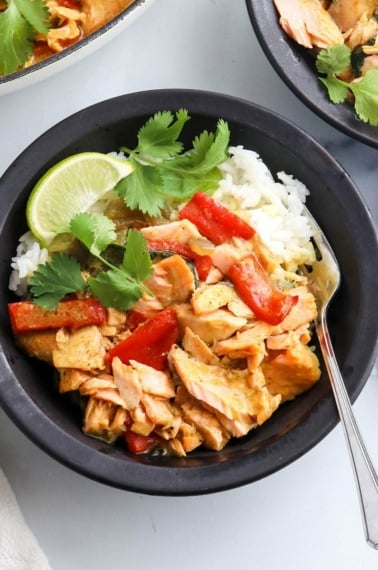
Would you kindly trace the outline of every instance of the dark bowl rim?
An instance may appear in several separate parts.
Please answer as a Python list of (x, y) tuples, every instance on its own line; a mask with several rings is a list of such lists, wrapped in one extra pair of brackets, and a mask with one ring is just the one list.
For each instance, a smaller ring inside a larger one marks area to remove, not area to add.
[(266, 57), (280, 78), (301, 101), (320, 118), (341, 132), (367, 145), (378, 148), (378, 128), (365, 123), (356, 116), (352, 106), (347, 103), (337, 105), (328, 100), (325, 90), (317, 79), (314, 63), (306, 49), (298, 45), (285, 34), (278, 22), (278, 16), (272, 1), (264, 2), (257, 0), (246, 0), (247, 10), (254, 32)]
[(0, 94), (1, 92), (1, 86), (17, 82), (22, 79), (47, 68), (57, 63), (70, 57), (74, 54), (100, 38), (109, 32), (124, 20), (130, 14), (136, 10), (140, 6), (144, 4), (147, 0), (133, 0), (133, 3), (129, 5), (113, 18), (99, 28), (63, 50), (54, 54), (49, 57), (30, 66), (19, 70), (5, 76), (0, 76)]
[[(56, 460), (77, 472), (99, 482), (121, 489), (152, 495), (173, 496), (198, 495), (222, 491), (254, 482), (275, 472), (296, 460), (322, 440), (338, 423), (337, 411), (331, 394), (322, 399), (308, 417), (303, 420), (306, 430), (314, 426), (311, 438), (300, 436), (300, 431), (293, 431), (268, 445), (274, 460), (262, 450), (236, 457), (232, 457), (225, 463), (214, 463), (208, 466), (186, 466), (184, 461), (178, 466), (161, 468), (158, 464), (150, 465), (139, 462), (128, 463), (128, 470), (125, 474), (125, 460), (121, 462), (103, 452), (95, 456), (92, 451), (80, 437), (73, 438), (43, 413), (13, 374), (11, 357), (0, 350), (0, 403), (7, 414), (23, 433), (39, 447)], [(352, 213), (358, 221), (364, 240), (378, 264), (377, 236), (370, 214), (362, 197), (348, 174), (334, 158), (310, 135), (293, 123), (274, 112), (261, 106), (233, 96), (206, 91), (186, 89), (161, 89), (122, 95), (94, 104), (67, 117), (41, 135), (22, 152), (9, 167), (0, 180), (0, 191), (17, 176), (21, 187), (30, 180), (29, 167), (40, 154), (53, 155), (58, 149), (65, 148), (73, 137), (89, 133), (100, 125), (131, 116), (148, 115), (165, 108), (179, 109), (186, 106), (192, 114), (209, 116), (209, 108), (230, 121), (243, 121), (261, 131), (274, 126), (272, 139), (285, 143), (289, 131), (294, 137), (294, 144), (298, 151), (304, 146), (317, 166), (325, 168), (335, 183), (341, 179), (348, 187)], [(378, 321), (369, 319), (369, 342), (363, 348), (365, 357), (363, 370), (359, 370), (358, 379), (349, 390), (352, 402), (356, 399), (368, 378), (373, 367), (377, 355)], [(8, 202), (0, 214), (0, 234), (11, 207)], [(292, 451), (292, 437), (299, 439), (301, 443)], [(367, 299), (373, 299), (373, 291), (368, 289)], [(211, 110), (210, 114), (213, 119), (216, 115)]]

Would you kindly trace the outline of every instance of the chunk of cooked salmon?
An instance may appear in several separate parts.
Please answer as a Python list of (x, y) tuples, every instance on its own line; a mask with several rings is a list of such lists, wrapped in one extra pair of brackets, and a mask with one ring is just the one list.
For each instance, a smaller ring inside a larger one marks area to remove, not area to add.
[(343, 44), (343, 37), (339, 28), (328, 11), (324, 9), (319, 0), (273, 0), (280, 16), (280, 24), (286, 33), (299, 44), (307, 48), (317, 47), (323, 49), (329, 46)]
[(105, 368), (106, 343), (97, 326), (87, 326), (71, 332), (63, 329), (59, 330), (56, 335), (57, 348), (53, 352), (53, 363), (56, 368), (74, 368), (82, 370), (101, 370)]
[(207, 364), (216, 364), (219, 362), (219, 358), (216, 355), (202, 339), (198, 335), (194, 334), (192, 330), (188, 327), (186, 327), (184, 335), (182, 339), (182, 346), (185, 351), (192, 356), (198, 360)]
[(233, 359), (251, 357), (258, 357), (258, 365), (264, 357), (265, 353), (265, 341), (269, 336), (271, 332), (272, 326), (262, 321), (256, 321), (241, 331), (237, 331), (235, 335), (227, 339), (217, 342), (214, 348), (215, 353), (219, 355), (227, 355)]
[(159, 301), (155, 295), (144, 293), (142, 297), (133, 305), (133, 310), (143, 315), (147, 318), (149, 318), (153, 316), (164, 309), (163, 304)]
[(178, 242), (182, 244), (187, 244), (192, 239), (201, 238), (201, 235), (196, 226), (191, 222), (189, 220), (183, 219), (160, 225), (144, 227), (140, 230), (146, 238), (151, 240), (172, 241)]
[(372, 54), (378, 54), (378, 48), (376, 39), (378, 32), (378, 23), (376, 19), (363, 14), (355, 24), (344, 35), (344, 43), (352, 50), (359, 46), (362, 46), (363, 53), (367, 55)]
[(203, 315), (197, 316), (194, 312), (190, 304), (180, 304), (175, 306), (175, 311), (177, 315), (180, 332), (182, 336), (187, 326), (206, 343), (211, 344), (219, 340), (227, 338), (247, 323), (247, 319), (242, 317), (237, 317), (227, 310), (223, 309), (219, 309)]
[(195, 426), (185, 421), (182, 421), (179, 428), (176, 438), (181, 444), (186, 456), (186, 454), (201, 446), (204, 440), (203, 436), (201, 434)]
[(50, 364), (53, 364), (53, 351), (57, 348), (56, 335), (56, 331), (54, 330), (48, 331), (34, 331), (23, 333), (19, 333), (15, 335), (15, 339), (18, 346), (25, 351), (30, 356), (44, 361)]
[(149, 394), (169, 399), (175, 396), (175, 390), (174, 383), (170, 375), (165, 371), (160, 371), (145, 364), (140, 363), (131, 359), (130, 364), (137, 373), (138, 375), (138, 379), (141, 385), (142, 391), (145, 394)]
[(131, 427), (132, 431), (140, 435), (148, 436), (153, 432), (155, 428), (155, 424), (149, 417), (146, 411), (142, 402), (138, 406), (128, 411), (132, 421)]
[(189, 400), (182, 404), (182, 409), (184, 420), (195, 428), (200, 435), (203, 445), (207, 448), (216, 451), (223, 449), (230, 439), (230, 435), (215, 415), (205, 409), (193, 400)]
[(279, 334), (286, 331), (297, 329), (312, 322), (317, 317), (317, 309), (315, 297), (305, 286), (301, 286), (286, 290), (287, 294), (298, 297), (298, 301), (292, 308), (288, 314), (281, 323), (272, 327), (271, 334)]
[(71, 391), (77, 391), (84, 382), (89, 379), (92, 378), (92, 374), (84, 371), (72, 368), (63, 368), (59, 370), (59, 393), (65, 393)]
[(191, 303), (193, 310), (196, 315), (200, 315), (211, 312), (222, 307), (226, 306), (237, 297), (236, 293), (231, 284), (222, 282), (212, 285), (202, 285), (195, 290), (191, 298)]
[(102, 400), (113, 403), (115, 405), (126, 409), (126, 405), (123, 399), (122, 399), (111, 375), (103, 374), (105, 375), (90, 378), (80, 385), (79, 391), (82, 396), (92, 396), (98, 400)]
[(143, 283), (147, 288), (157, 299), (164, 307), (168, 306), (172, 304), (185, 302), (189, 299), (195, 288), (195, 284), (194, 275), (187, 263), (180, 255), (172, 255), (158, 262), (153, 265), (153, 274)]
[(234, 238), (230, 241), (216, 246), (212, 255), (213, 265), (225, 275), (227, 275), (230, 266), (250, 254), (253, 250), (252, 242), (249, 240), (244, 240), (240, 238)]
[(204, 364), (189, 356), (186, 352), (176, 345), (172, 347), (169, 356), (170, 361), (185, 387), (188, 392), (199, 401), (222, 413), (230, 419), (236, 419), (248, 412), (247, 402), (243, 393), (239, 388), (240, 377), (245, 380), (248, 370), (230, 369), (220, 367), (222, 366)]
[(112, 370), (115, 384), (119, 391), (120, 395), (124, 402), (128, 410), (136, 408), (139, 404), (143, 394), (141, 382), (140, 383), (138, 372), (130, 365), (125, 364), (116, 356), (112, 361)]
[(298, 341), (293, 341), (293, 344), (285, 350), (271, 352), (261, 365), (265, 378), (267, 387), (272, 394), (281, 394), (283, 401), (289, 400), (306, 391), (312, 387), (320, 379), (320, 368), (318, 358), (312, 349)]
[(167, 428), (177, 424), (174, 423), (175, 417), (170, 403), (167, 399), (156, 396), (149, 394), (143, 394), (142, 400), (146, 413), (148, 417), (155, 426), (161, 426)]
[(85, 434), (100, 438), (112, 444), (125, 430), (125, 422), (127, 418), (127, 412), (118, 406), (115, 405), (110, 402), (102, 400), (98, 400), (94, 397), (90, 397), (85, 410), (84, 417), (83, 431)]
[(362, 16), (370, 18), (377, 9), (377, 0), (339, 0), (331, 3), (327, 11), (342, 32), (346, 32), (355, 25)]

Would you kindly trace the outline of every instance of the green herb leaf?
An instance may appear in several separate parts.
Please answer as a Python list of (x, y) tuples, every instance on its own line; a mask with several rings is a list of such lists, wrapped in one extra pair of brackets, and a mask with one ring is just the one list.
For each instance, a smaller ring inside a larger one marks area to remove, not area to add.
[(363, 121), (369, 123), (373, 126), (378, 126), (378, 68), (371, 69), (361, 78), (353, 82), (346, 82), (336, 76), (348, 68), (351, 60), (351, 51), (346, 45), (340, 45), (327, 48), (319, 53), (316, 60), (316, 65), (318, 72), (326, 76), (319, 78), (328, 90), (330, 100), (334, 103), (343, 103), (347, 98), (349, 93), (353, 94), (354, 100), (354, 108), (359, 118)]
[(169, 111), (159, 112), (149, 119), (145, 125), (140, 130), (138, 134), (138, 146), (136, 151), (152, 157), (164, 159), (175, 155), (179, 153), (183, 150), (183, 144), (177, 141), (185, 124), (190, 118), (186, 110), (178, 110), (175, 115)]
[(0, 13), (0, 75), (7, 75), (12, 73), (24, 65), (33, 52), (33, 46), (32, 42), (35, 37), (37, 31), (41, 33), (47, 33), (49, 27), (48, 20), (50, 14), (46, 4), (43, 0), (7, 0), (7, 9)]
[(38, 266), (30, 278), (31, 292), (35, 303), (45, 309), (52, 310), (56, 307), (58, 303), (65, 295), (76, 292), (85, 290), (86, 284), (82, 276), (79, 261), (75, 258), (61, 253), (57, 253), (52, 256), (50, 261)]
[[(68, 231), (77, 239), (82, 242), (91, 253), (95, 256), (99, 256), (106, 248), (109, 245), (116, 240), (115, 224), (107, 217), (101, 214), (83, 213), (79, 213), (73, 217), (69, 225)], [(63, 230), (66, 234), (67, 229)]]
[(148, 278), (152, 273), (152, 261), (147, 249), (147, 243), (144, 235), (140, 232), (131, 228), (128, 232), (124, 257), (122, 266), (131, 278), (141, 282)]
[(177, 141), (184, 125), (190, 119), (186, 110), (179, 110), (175, 116), (170, 112), (156, 113), (139, 132), (137, 149), (132, 150), (122, 147), (123, 151), (129, 153), (129, 160), (133, 163), (134, 171), (117, 185), (116, 190), (119, 196), (123, 198), (128, 207), (139, 210), (152, 216), (158, 216), (168, 197), (181, 201), (189, 198), (197, 191), (211, 192), (215, 189), (221, 176), (217, 166), (227, 159), (230, 134), (228, 124), (222, 119), (218, 121), (215, 134), (205, 131), (195, 138), (190, 150), (183, 152), (183, 145)]
[(373, 68), (366, 72), (366, 74), (357, 82), (350, 84), (350, 88), (354, 95), (355, 99), (355, 108), (357, 113), (361, 120), (369, 123), (374, 126), (378, 126), (378, 68)]
[(316, 59), (316, 67), (319, 73), (327, 75), (338, 74), (346, 70), (350, 63), (351, 57), (351, 50), (346, 45), (342, 44), (343, 45), (332, 46), (320, 51)]
[(123, 198), (128, 207), (132, 209), (138, 209), (142, 212), (154, 216), (158, 216), (165, 203), (164, 195), (161, 193), (162, 189), (162, 180), (159, 171), (152, 166), (139, 163), (136, 160), (130, 159), (134, 169), (132, 173), (118, 183), (115, 190), (120, 197)]
[(125, 272), (118, 268), (104, 271), (100, 273), (95, 277), (88, 279), (88, 284), (94, 296), (106, 307), (113, 307), (122, 310), (127, 310), (131, 308), (142, 295), (144, 290), (141, 284), (135, 281), (129, 280), (125, 278)]
[(330, 100), (334, 103), (337, 104), (341, 103), (345, 101), (349, 93), (349, 89), (334, 76), (331, 75), (325, 78), (320, 77), (319, 80), (326, 86)]

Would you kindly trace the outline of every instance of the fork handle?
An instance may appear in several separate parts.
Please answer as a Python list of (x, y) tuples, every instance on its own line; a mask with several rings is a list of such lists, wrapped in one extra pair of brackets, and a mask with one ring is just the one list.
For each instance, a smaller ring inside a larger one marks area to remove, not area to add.
[(359, 497), (366, 540), (373, 548), (378, 549), (378, 477), (365, 446), (352, 410), (351, 403), (335, 356), (324, 316), (317, 326), (317, 332), (324, 361), (327, 369), (347, 444)]

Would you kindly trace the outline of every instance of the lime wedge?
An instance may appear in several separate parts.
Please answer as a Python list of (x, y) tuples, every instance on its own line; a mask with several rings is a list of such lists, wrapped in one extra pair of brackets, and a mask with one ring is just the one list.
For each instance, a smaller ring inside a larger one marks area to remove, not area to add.
[(83, 152), (69, 157), (61, 161), (48, 170), (37, 183), (30, 194), (26, 208), (26, 217), (29, 228), (43, 246), (47, 246), (55, 236), (58, 228), (66, 226), (75, 214), (87, 211), (106, 194), (115, 188), (116, 184), (134, 170), (128, 161), (108, 155), (96, 152)]

